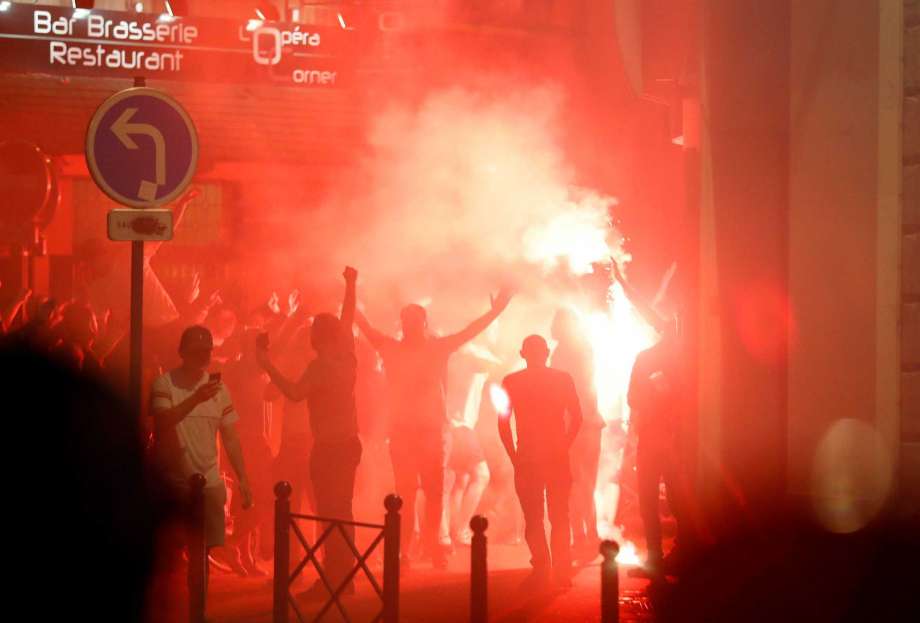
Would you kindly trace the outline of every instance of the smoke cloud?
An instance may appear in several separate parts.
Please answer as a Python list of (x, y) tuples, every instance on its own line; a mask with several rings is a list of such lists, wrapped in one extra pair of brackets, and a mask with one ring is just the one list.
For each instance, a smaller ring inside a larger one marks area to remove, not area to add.
[(316, 209), (299, 211), (293, 224), (309, 243), (295, 249), (278, 249), (276, 258), (280, 266), (310, 266), (312, 271), (335, 276), (346, 263), (361, 269), (361, 296), (372, 319), (383, 310), (391, 319), (401, 304), (433, 301), (433, 326), (454, 329), (488, 306), (488, 292), (510, 284), (522, 293), (515, 305), (541, 317), (533, 332), (546, 327), (552, 309), (537, 311), (573, 295), (574, 276), (591, 273), (593, 262), (603, 262), (620, 252), (620, 235), (609, 223), (615, 198), (576, 186), (577, 175), (564, 156), (561, 118), (565, 100), (561, 87), (543, 86), (513, 90), (498, 96), (460, 87), (434, 91), (414, 104), (391, 104), (370, 122), (365, 152), (354, 167), (339, 179)]

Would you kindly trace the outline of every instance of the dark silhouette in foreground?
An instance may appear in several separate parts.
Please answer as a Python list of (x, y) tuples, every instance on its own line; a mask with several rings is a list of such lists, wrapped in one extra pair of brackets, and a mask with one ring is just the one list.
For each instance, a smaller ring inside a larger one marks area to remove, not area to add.
[(27, 339), (9, 338), (0, 342), (0, 370), (4, 378), (7, 448), (1, 455), (6, 479), (4, 498), (5, 561), (10, 572), (5, 608), (14, 619), (44, 621), (80, 620), (134, 622), (143, 621), (149, 581), (153, 572), (155, 531), (170, 511), (156, 504), (153, 485), (145, 466), (139, 423), (119, 397), (96, 377), (32, 347)]
[[(636, 473), (639, 507), (645, 534), (647, 553), (646, 571), (654, 577), (668, 571), (677, 572), (681, 552), (693, 546), (686, 516), (686, 493), (683, 488), (681, 474), (687, 468), (678, 462), (677, 432), (679, 428), (679, 416), (686, 383), (681, 357), (679, 338), (676, 325), (664, 330), (660, 341), (637, 356), (631, 375), (628, 396), (629, 405), (633, 413), (631, 423), (637, 436)], [(659, 482), (664, 479), (670, 509), (677, 523), (677, 539), (675, 547), (669, 555), (669, 569), (665, 569), (662, 542), (661, 520), (659, 514)]]
[(808, 508), (788, 508), (779, 503), (773, 515), (756, 517), (756, 525), (747, 522), (722, 535), (716, 543), (683, 555), (681, 579), (674, 583), (655, 581), (648, 588), (655, 611), (655, 621), (667, 623), (712, 623), (802, 621), (811, 623), (904, 622), (920, 620), (920, 571), (916, 568), (920, 549), (920, 520), (915, 516), (880, 520), (861, 531), (850, 534), (834, 534), (817, 525)]

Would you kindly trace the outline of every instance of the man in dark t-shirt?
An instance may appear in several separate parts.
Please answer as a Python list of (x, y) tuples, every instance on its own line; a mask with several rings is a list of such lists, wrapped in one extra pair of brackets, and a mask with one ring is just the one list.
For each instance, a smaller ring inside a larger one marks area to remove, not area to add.
[[(355, 477), (362, 450), (358, 434), (355, 391), (357, 361), (355, 356), (352, 329), (355, 306), (357, 270), (347, 267), (344, 273), (346, 289), (341, 318), (325, 313), (316, 315), (311, 326), (311, 343), (318, 356), (309, 364), (299, 381), (291, 382), (269, 362), (265, 343), (260, 350), (260, 360), (272, 381), (285, 396), (294, 401), (308, 400), (309, 420), (314, 442), (310, 457), (310, 472), (318, 516), (352, 521)], [(334, 533), (326, 540), (324, 571), (335, 589), (342, 582), (354, 563), (354, 556), (341, 536)], [(323, 598), (328, 595), (325, 586), (318, 580), (308, 592), (307, 598)], [(354, 541), (354, 526), (344, 526), (350, 540)], [(344, 593), (354, 593), (353, 583), (349, 582)]]
[[(571, 586), (571, 562), (568, 507), (571, 484), (569, 449), (577, 434), (583, 418), (573, 380), (569, 374), (546, 367), (549, 351), (546, 341), (538, 335), (531, 335), (524, 340), (521, 355), (528, 365), (525, 369), (504, 377), (503, 386), (509, 397), (509, 412), (499, 415), (499, 434), (515, 468), (515, 486), (525, 519), (525, 538), (530, 549), (534, 571), (525, 582), (524, 589), (539, 589), (549, 579), (551, 570), (557, 583), (564, 587)], [(551, 527), (551, 548), (547, 546), (543, 525), (545, 496)], [(513, 415), (518, 442), (515, 447), (510, 420)]]
[[(374, 329), (361, 314), (356, 319), (359, 327), (383, 360), (388, 386), (390, 402), (389, 442), (397, 492), (402, 498), (409, 514), (413, 512), (417, 490), (420, 484), (425, 496), (425, 514), (421, 532), (422, 547), (436, 568), (447, 568), (447, 553), (438, 543), (443, 506), (445, 472), (449, 441), (445, 388), (448, 360), (452, 354), (487, 328), (506, 308), (512, 296), (510, 290), (502, 290), (492, 301), (491, 309), (457, 333), (441, 337), (432, 336), (428, 330), (426, 310), (415, 303), (407, 306), (401, 312), (403, 336), (399, 341)], [(402, 521), (401, 560), (403, 565), (408, 564), (414, 523), (410, 517)]]
[(659, 514), (659, 483), (664, 480), (669, 505), (677, 523), (677, 543), (688, 547), (689, 536), (686, 532), (687, 524), (684, 517), (684, 499), (677, 480), (678, 476), (676, 433), (679, 428), (679, 413), (686, 377), (681, 365), (678, 339), (675, 327), (666, 327), (658, 344), (638, 354), (633, 367), (628, 393), (628, 402), (632, 411), (631, 422), (637, 436), (636, 472), (640, 513), (645, 533), (648, 555), (646, 568), (655, 578), (663, 573), (663, 560), (661, 526)]

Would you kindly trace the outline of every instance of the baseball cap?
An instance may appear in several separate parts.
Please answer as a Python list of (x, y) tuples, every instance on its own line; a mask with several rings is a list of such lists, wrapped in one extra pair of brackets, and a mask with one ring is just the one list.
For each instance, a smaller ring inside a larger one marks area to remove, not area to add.
[(194, 325), (185, 329), (181, 335), (179, 348), (180, 352), (188, 350), (213, 350), (213, 340), (211, 332), (206, 327), (198, 325)]

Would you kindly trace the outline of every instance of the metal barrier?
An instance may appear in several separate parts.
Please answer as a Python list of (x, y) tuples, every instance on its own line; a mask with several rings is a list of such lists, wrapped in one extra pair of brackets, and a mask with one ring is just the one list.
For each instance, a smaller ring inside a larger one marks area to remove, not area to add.
[(619, 552), (619, 547), (617, 543), (610, 540), (601, 542), (600, 551), (603, 557), (601, 565), (601, 623), (619, 623), (619, 579), (616, 558)]
[(207, 586), (208, 558), (205, 533), (204, 489), (207, 481), (202, 474), (194, 474), (190, 479), (190, 509), (188, 535), (188, 557), (189, 623), (204, 623)]
[[(402, 499), (395, 495), (388, 495), (384, 502), (386, 513), (384, 525), (290, 513), (291, 484), (283, 481), (275, 485), (275, 548), (273, 590), (273, 623), (288, 623), (290, 608), (294, 611), (300, 623), (307, 622), (289, 589), (291, 585), (310, 563), (316, 570), (320, 580), (331, 596), (311, 621), (319, 622), (334, 606), (346, 622), (351, 621), (340, 599), (342, 592), (362, 569), (382, 603), (382, 608), (372, 622), (397, 623), (399, 615), (399, 591), (400, 513)], [(356, 559), (356, 564), (337, 586), (333, 586), (318, 559), (317, 554), (324, 543), (336, 530), (340, 534)], [(345, 526), (375, 529), (380, 531), (362, 554), (347, 533)], [(382, 587), (367, 564), (367, 559), (382, 541), (384, 545), (384, 570)], [(314, 521), (326, 525), (312, 546), (297, 524), (298, 520)], [(307, 554), (291, 571), (289, 529), (296, 537)]]
[(478, 515), (471, 518), (470, 527), (473, 532), (471, 544), (471, 566), (470, 619), (471, 623), (488, 623), (488, 582), (487, 559), (487, 540), (485, 533), (488, 527), (488, 521), (485, 517)]

